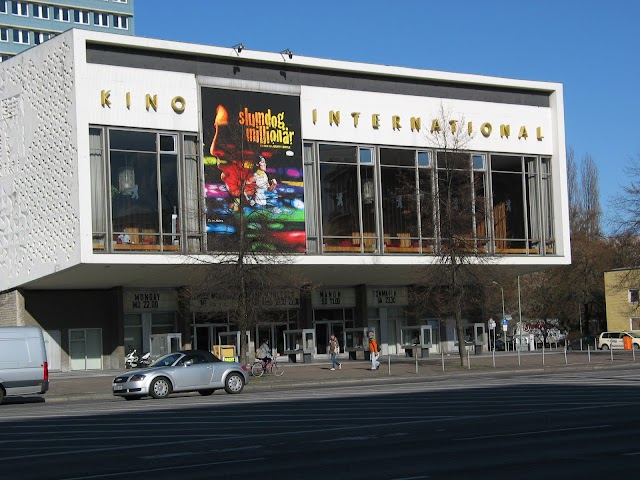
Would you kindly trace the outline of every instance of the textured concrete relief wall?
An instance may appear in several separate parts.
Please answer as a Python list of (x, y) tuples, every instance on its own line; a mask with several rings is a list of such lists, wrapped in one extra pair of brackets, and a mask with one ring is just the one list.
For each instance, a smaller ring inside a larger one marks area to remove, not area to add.
[(76, 160), (77, 150), (74, 129), (74, 80), (72, 48), (67, 42), (55, 39), (49, 47), (30, 50), (3, 65), (0, 71), (0, 271), (0, 290), (13, 287), (19, 278), (19, 283), (50, 273), (68, 265), (77, 246), (79, 231)]

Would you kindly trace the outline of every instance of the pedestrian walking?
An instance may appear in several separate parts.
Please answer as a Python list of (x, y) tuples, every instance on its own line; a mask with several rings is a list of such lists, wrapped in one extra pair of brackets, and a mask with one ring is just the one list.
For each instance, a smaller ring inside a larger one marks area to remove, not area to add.
[(379, 354), (379, 350), (378, 345), (373, 332), (368, 332), (369, 342), (369, 349), (371, 357), (372, 366), (371, 367), (371, 371), (379, 369), (380, 363), (378, 362)]
[(338, 367), (338, 369), (341, 369), (341, 363), (337, 361), (337, 355), (340, 349), (339, 343), (335, 335), (331, 335), (329, 345), (329, 352), (331, 356), (332, 366), (331, 371), (336, 371), (336, 364)]

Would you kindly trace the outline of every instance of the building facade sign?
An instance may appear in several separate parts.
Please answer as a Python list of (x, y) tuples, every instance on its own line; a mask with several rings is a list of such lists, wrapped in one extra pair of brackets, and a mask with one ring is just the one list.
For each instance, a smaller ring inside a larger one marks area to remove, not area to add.
[[(295, 289), (281, 289), (283, 290), (264, 292), (260, 293), (258, 301), (262, 308), (277, 309), (297, 309), (300, 305), (300, 292)], [(192, 299), (190, 303), (191, 311), (196, 312), (226, 311), (231, 310), (234, 306), (234, 300), (221, 298), (215, 294), (207, 294), (196, 299)]]
[(164, 71), (160, 77), (156, 71), (117, 67), (110, 67), (91, 64), (86, 66), (88, 70), (87, 77), (91, 79), (81, 85), (78, 89), (88, 89), (87, 98), (92, 99), (86, 110), (90, 124), (197, 132), (199, 127), (198, 122), (198, 100), (195, 76), (188, 74)]
[(408, 289), (405, 287), (367, 287), (367, 306), (370, 307), (393, 306), (408, 306), (409, 303), (408, 298)]
[[(430, 147), (428, 136), (446, 129), (457, 131), (469, 138), (464, 149), (474, 150), (552, 155), (553, 146), (552, 109), (539, 107), (464, 100), (443, 99), (371, 92), (363, 92), (303, 86), (301, 91), (302, 113), (302, 127), (306, 140), (334, 141), (367, 144), (381, 144)], [(443, 112), (447, 119), (443, 123)]]
[(335, 288), (333, 289), (324, 289), (314, 290), (312, 293), (312, 306), (315, 308), (325, 308), (329, 307), (350, 308), (356, 306), (356, 298), (355, 289), (349, 288)]
[(123, 309), (124, 313), (161, 312), (169, 312), (178, 310), (178, 300), (176, 294), (172, 290), (160, 289), (138, 289), (134, 290), (125, 290), (123, 293)]

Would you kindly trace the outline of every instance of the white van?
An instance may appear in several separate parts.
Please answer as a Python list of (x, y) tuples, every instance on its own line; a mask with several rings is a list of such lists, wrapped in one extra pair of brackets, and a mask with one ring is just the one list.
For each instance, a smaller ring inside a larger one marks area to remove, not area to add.
[(32, 394), (44, 394), (49, 388), (48, 366), (43, 333), (41, 329), (36, 327), (0, 327), (0, 404), (5, 396), (10, 396)]

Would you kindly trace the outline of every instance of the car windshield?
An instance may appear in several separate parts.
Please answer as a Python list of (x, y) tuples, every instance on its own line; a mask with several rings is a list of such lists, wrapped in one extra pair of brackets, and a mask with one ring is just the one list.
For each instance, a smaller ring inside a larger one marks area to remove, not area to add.
[(156, 367), (169, 366), (176, 362), (183, 354), (177, 353), (171, 353), (173, 354), (168, 354), (159, 358), (152, 363), (150, 367)]

